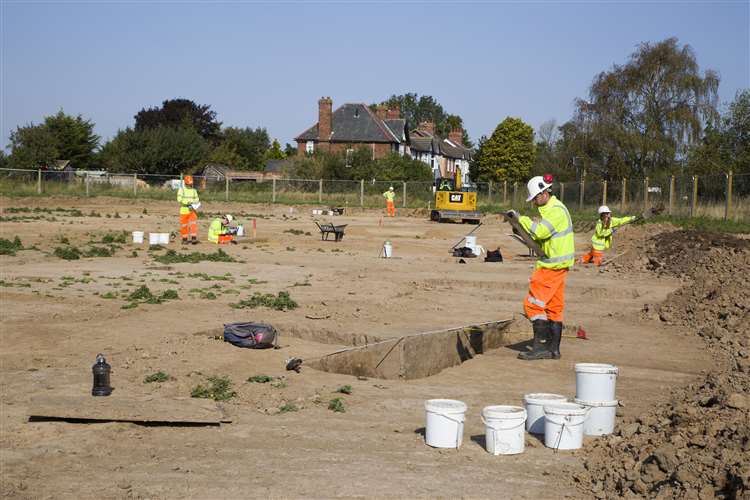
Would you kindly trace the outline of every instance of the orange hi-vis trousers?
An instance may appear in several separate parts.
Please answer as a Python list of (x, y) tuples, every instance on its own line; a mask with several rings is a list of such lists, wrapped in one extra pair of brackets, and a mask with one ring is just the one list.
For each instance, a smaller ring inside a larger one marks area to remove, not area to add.
[(233, 239), (233, 235), (229, 234), (225, 234), (227, 235), (218, 235), (218, 239), (217, 243), (219, 244), (223, 244), (230, 243)]
[(585, 264), (591, 263), (598, 266), (602, 264), (603, 256), (604, 256), (604, 252), (592, 249), (588, 253), (582, 256), (581, 261), (584, 265)]
[(543, 268), (536, 268), (530, 279), (529, 292), (524, 302), (525, 314), (530, 321), (541, 320), (547, 320), (559, 322), (563, 320), (565, 281), (569, 270), (565, 269), (558, 270)]
[(197, 238), (198, 229), (197, 222), (197, 215), (194, 210), (187, 214), (180, 214), (180, 234), (182, 239), (187, 240), (189, 236)]
[(386, 200), (387, 206), (387, 214), (392, 217), (395, 216), (395, 206), (394, 201)]

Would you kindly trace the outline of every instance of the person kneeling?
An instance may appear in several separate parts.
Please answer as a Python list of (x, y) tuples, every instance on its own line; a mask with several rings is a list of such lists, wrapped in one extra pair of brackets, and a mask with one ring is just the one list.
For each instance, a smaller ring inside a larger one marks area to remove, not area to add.
[(234, 219), (232, 215), (228, 214), (221, 218), (217, 218), (212, 221), (209, 227), (208, 234), (208, 242), (219, 244), (224, 244), (228, 243), (237, 244), (237, 242), (234, 238), (236, 233), (236, 228), (230, 226), (230, 225)]

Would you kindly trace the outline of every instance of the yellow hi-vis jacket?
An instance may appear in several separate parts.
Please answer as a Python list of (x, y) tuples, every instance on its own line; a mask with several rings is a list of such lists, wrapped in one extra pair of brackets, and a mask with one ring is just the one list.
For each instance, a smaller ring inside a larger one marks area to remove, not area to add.
[(393, 202), (395, 198), (395, 192), (389, 190), (384, 193), (383, 194), (387, 201)]
[(221, 219), (216, 217), (211, 223), (208, 230), (208, 241), (214, 243), (218, 244), (219, 236), (229, 233), (226, 228), (222, 226)]
[(177, 192), (177, 200), (180, 205), (180, 215), (190, 214), (190, 205), (194, 204), (199, 202), (198, 193), (196, 189), (189, 187), (180, 187)]
[(601, 219), (597, 222), (594, 233), (591, 240), (593, 249), (599, 251), (603, 251), (610, 248), (612, 244), (613, 229), (615, 228), (629, 223), (636, 219), (636, 216), (628, 216), (624, 217), (611, 217), (609, 228), (604, 228)]
[(540, 244), (542, 250), (547, 256), (537, 261), (536, 266), (551, 269), (567, 269), (574, 264), (575, 252), (573, 226), (570, 215), (566, 207), (555, 196), (551, 196), (548, 202), (543, 206), (537, 208), (543, 220), (536, 222), (526, 216), (519, 217), (519, 224)]

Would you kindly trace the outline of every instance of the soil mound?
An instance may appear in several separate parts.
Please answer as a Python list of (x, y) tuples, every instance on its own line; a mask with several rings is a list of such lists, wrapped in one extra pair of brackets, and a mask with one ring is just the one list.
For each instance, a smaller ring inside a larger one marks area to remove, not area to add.
[(686, 285), (669, 295), (662, 304), (644, 306), (644, 315), (668, 324), (686, 326), (685, 342), (701, 336), (716, 359), (716, 366), (701, 381), (671, 392), (666, 401), (647, 414), (634, 420), (620, 422), (617, 433), (585, 447), (585, 471), (574, 478), (586, 492), (600, 498), (619, 496), (674, 498), (750, 498), (750, 313), (750, 242), (727, 235), (694, 231), (672, 231), (652, 237), (642, 244), (647, 268), (657, 273), (678, 276), (687, 280)]

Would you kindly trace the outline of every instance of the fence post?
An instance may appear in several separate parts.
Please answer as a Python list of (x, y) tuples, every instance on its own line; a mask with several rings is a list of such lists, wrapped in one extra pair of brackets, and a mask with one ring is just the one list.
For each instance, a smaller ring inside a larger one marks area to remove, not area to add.
[(507, 205), (507, 179), (503, 181), (503, 204), (506, 205)]
[(648, 207), (648, 192), (649, 178), (645, 176), (644, 180), (643, 193), (643, 210), (645, 211)]
[(668, 212), (670, 216), (674, 215), (675, 187), (675, 177), (673, 174), (670, 178), (669, 193), (669, 212)]
[(84, 181), (85, 187), (86, 196), (89, 197), (89, 177), (88, 172), (86, 172), (84, 177)]
[(276, 179), (275, 176), (272, 180), (272, 203), (276, 203)]
[(563, 183), (562, 181), (560, 184), (560, 202), (564, 204), (565, 185), (564, 181)]
[(403, 208), (406, 208), (407, 204), (407, 186), (406, 181), (403, 181)]
[(319, 181), (318, 200), (319, 203), (322, 203), (323, 182), (323, 179), (320, 179)]
[(698, 185), (698, 176), (694, 175), (692, 178), (692, 188), (691, 203), (691, 207), (690, 216), (693, 217), (697, 216), (697, 207)]
[(731, 169), (726, 176), (726, 193), (725, 191), (726, 198), (724, 219), (726, 220), (729, 218), (732, 208), (732, 201), (733, 179), (733, 174)]
[(624, 212), (627, 200), (627, 178), (623, 177), (622, 182), (621, 190), (620, 209), (621, 212)]
[(225, 174), (225, 201), (229, 201), (229, 176)]
[(489, 181), (488, 188), (488, 203), (491, 203), (492, 195), (492, 181)]
[(41, 169), (38, 169), (37, 182), (37, 194), (41, 194), (42, 192), (42, 178)]
[(360, 205), (363, 209), (364, 205), (364, 180), (363, 178), (360, 182)]
[(133, 176), (133, 193), (134, 197), (137, 197), (137, 173), (134, 173)]
[(517, 181), (514, 181), (513, 186), (513, 194), (511, 207), (515, 207), (516, 206), (517, 194)]
[(607, 203), (607, 180), (603, 180), (602, 183), (602, 205), (606, 205)]
[(579, 210), (583, 209), (584, 202), (585, 182), (585, 170), (583, 170), (582, 173), (581, 179), (579, 185)]

